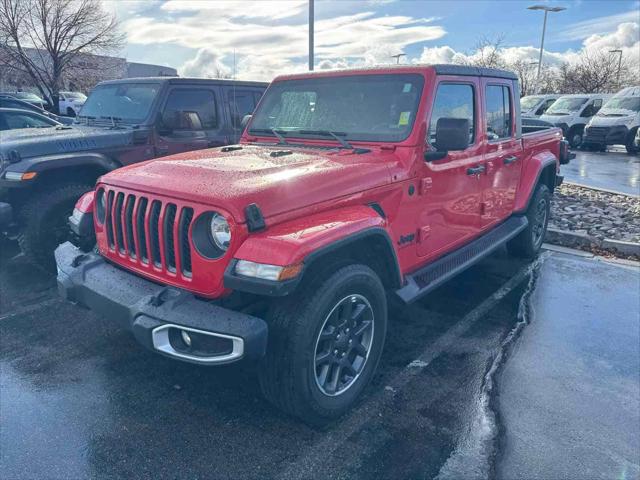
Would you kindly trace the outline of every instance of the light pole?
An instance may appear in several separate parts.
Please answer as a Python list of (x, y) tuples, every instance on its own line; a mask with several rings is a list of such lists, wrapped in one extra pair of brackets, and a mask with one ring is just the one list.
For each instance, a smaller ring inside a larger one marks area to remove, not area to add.
[(619, 55), (617, 71), (617, 77), (616, 84), (618, 89), (620, 89), (620, 75), (621, 69), (622, 55), (623, 53), (621, 49), (613, 49), (615, 50), (610, 50), (609, 53), (616, 53)]
[(309, 22), (308, 20), (309, 32), (308, 34), (309, 38), (309, 71), (314, 71), (314, 0), (309, 0)]
[(534, 5), (526, 8), (533, 10), (544, 10), (544, 18), (542, 36), (539, 57), (536, 81), (538, 84), (541, 71), (543, 52), (545, 35), (546, 31), (547, 17), (549, 12), (559, 12), (567, 9), (564, 7), (551, 7), (543, 5)]
[(391, 58), (395, 58), (397, 60), (397, 64), (401, 63), (400, 62), (400, 58), (404, 56), (406, 56), (406, 54), (402, 53), (398, 53), (400, 54), (392, 55)]

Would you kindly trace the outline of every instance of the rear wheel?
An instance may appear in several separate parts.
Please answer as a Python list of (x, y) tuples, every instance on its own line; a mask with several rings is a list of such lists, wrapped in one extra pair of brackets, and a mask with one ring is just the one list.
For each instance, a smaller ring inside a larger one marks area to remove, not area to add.
[(27, 202), (21, 210), (22, 233), (19, 237), (19, 243), (22, 251), (30, 261), (50, 271), (55, 271), (55, 262), (53, 254), (56, 247), (70, 238), (70, 232), (67, 218), (72, 214), (75, 204), (79, 197), (94, 187), (90, 184), (70, 184), (61, 186), (54, 190), (49, 190), (37, 193)]
[(386, 334), (387, 314), (385, 291), (377, 275), (366, 265), (349, 265), (309, 283), (293, 296), (276, 305), (269, 317), (269, 344), (266, 356), (260, 368), (260, 385), (265, 397), (279, 408), (313, 425), (321, 425), (342, 415), (354, 405), (373, 376), (381, 355)]
[(536, 189), (532, 200), (526, 215), (528, 222), (527, 227), (514, 238), (507, 243), (507, 248), (510, 254), (520, 257), (529, 258), (534, 258), (538, 253), (543, 243), (547, 228), (550, 212), (550, 205), (551, 195), (548, 187), (541, 183)]

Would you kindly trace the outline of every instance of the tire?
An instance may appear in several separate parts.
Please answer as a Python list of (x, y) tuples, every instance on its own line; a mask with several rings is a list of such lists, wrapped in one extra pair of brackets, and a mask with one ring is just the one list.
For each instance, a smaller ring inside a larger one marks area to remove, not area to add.
[(550, 214), (550, 205), (551, 195), (548, 187), (543, 184), (539, 184), (535, 191), (530, 205), (527, 211), (526, 216), (529, 222), (526, 228), (515, 237), (507, 243), (507, 248), (510, 254), (514, 256), (531, 259), (537, 256), (544, 240)]
[(625, 147), (628, 154), (637, 154), (639, 150), (638, 146), (635, 145), (635, 137), (637, 130), (637, 128), (631, 130), (627, 136), (627, 139), (625, 143)]
[(582, 143), (583, 141), (583, 127), (574, 127), (569, 131), (568, 138), (571, 148), (577, 149)]
[[(311, 425), (320, 426), (340, 417), (354, 405), (373, 376), (382, 353), (387, 329), (387, 307), (384, 287), (375, 272), (365, 265), (352, 264), (315, 279), (291, 296), (276, 304), (268, 317), (269, 329), (269, 341), (266, 355), (259, 369), (260, 386), (265, 398), (277, 407)], [(361, 313), (349, 324), (343, 321), (354, 308)], [(349, 375), (347, 367), (340, 369), (336, 362), (346, 362), (352, 365), (354, 375)], [(363, 333), (359, 337), (357, 331), (362, 329)]]
[(66, 184), (54, 190), (49, 190), (37, 193), (21, 208), (21, 216), (22, 232), (18, 239), (21, 250), (31, 262), (49, 271), (54, 272), (56, 267), (53, 252), (57, 246), (70, 238), (70, 231), (68, 225), (68, 217), (72, 214), (75, 204), (79, 197), (94, 187), (90, 184)]

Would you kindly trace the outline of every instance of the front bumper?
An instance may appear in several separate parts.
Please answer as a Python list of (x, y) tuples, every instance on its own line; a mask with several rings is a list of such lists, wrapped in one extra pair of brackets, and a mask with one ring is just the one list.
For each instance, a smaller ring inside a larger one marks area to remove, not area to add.
[[(55, 254), (58, 271), (57, 281), (60, 295), (65, 299), (79, 303), (99, 313), (132, 331), (137, 341), (145, 347), (170, 357), (193, 363), (212, 365), (229, 363), (244, 359), (258, 359), (266, 353), (268, 327), (264, 320), (201, 300), (189, 292), (156, 284), (109, 264), (99, 254), (85, 254), (67, 241), (57, 248)], [(184, 330), (194, 342), (188, 346), (181, 337)]]
[(583, 137), (583, 144), (603, 145), (626, 144), (628, 133), (629, 135), (629, 129), (623, 125), (618, 125), (616, 126), (610, 126), (606, 127), (594, 126), (585, 129), (585, 133)]

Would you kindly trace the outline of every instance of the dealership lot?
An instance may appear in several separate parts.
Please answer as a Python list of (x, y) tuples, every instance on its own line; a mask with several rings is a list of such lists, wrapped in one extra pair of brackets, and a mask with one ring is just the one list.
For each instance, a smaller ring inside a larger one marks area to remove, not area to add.
[(561, 172), (566, 181), (590, 187), (605, 189), (632, 195), (640, 195), (640, 156), (627, 154), (622, 147), (612, 146), (607, 153), (582, 151), (576, 151), (576, 157), (567, 165), (561, 166)]
[[(549, 376), (549, 393), (539, 390), (535, 400), (548, 415), (549, 433), (559, 411), (564, 418), (563, 431), (574, 431), (602, 460), (596, 476), (625, 471), (628, 479), (638, 474), (638, 435), (632, 427), (637, 424), (638, 366), (638, 272), (619, 265), (546, 251), (538, 263), (515, 262), (500, 251), (411, 307), (394, 311), (382, 367), (360, 407), (325, 430), (314, 430), (281, 414), (260, 398), (252, 365), (210, 369), (172, 361), (140, 348), (130, 335), (90, 312), (57, 299), (54, 280), (26, 265), (12, 244), (3, 244), (0, 284), (3, 293), (0, 309), (2, 409), (0, 440), (3, 478), (61, 478), (130, 476), (186, 478), (321, 478), (435, 478), (485, 477), (495, 472), (504, 479), (533, 459), (542, 460), (548, 443), (526, 423), (531, 411), (518, 395), (520, 388), (513, 371)], [(584, 427), (580, 419), (563, 413), (573, 382), (585, 382), (585, 378), (597, 385), (600, 399), (589, 404), (599, 420)], [(561, 367), (527, 357), (527, 346), (553, 332), (553, 327), (566, 333), (549, 346)], [(561, 461), (548, 463), (546, 474), (580, 472), (579, 456), (563, 455)], [(583, 378), (567, 378), (566, 388), (554, 380), (566, 364), (570, 369), (589, 360), (598, 368), (582, 369)], [(611, 337), (611, 330), (621, 342), (603, 342), (598, 339)], [(600, 291), (597, 295), (586, 294), (586, 287)], [(578, 333), (565, 342), (568, 330)], [(615, 296), (609, 290), (614, 281), (617, 287)], [(580, 327), (583, 318), (592, 328)], [(610, 363), (602, 367), (599, 357)]]

